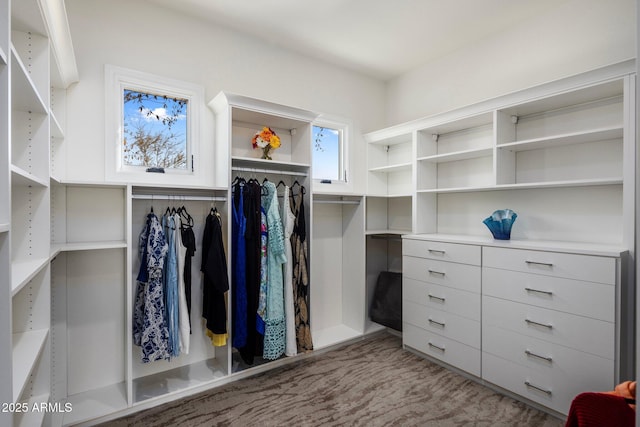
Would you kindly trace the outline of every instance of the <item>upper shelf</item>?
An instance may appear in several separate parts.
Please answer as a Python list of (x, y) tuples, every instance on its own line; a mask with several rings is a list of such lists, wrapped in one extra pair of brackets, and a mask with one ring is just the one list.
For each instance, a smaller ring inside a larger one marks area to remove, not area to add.
[(507, 143), (498, 145), (499, 148), (503, 148), (515, 151), (524, 151), (558, 146), (609, 140), (623, 138), (623, 128), (618, 126), (564, 134)]
[(29, 112), (35, 112), (44, 114), (48, 114), (48, 108), (41, 95), (38, 91), (19, 55), (12, 44), (11, 51), (13, 64), (12, 71), (12, 97), (12, 108), (15, 110)]

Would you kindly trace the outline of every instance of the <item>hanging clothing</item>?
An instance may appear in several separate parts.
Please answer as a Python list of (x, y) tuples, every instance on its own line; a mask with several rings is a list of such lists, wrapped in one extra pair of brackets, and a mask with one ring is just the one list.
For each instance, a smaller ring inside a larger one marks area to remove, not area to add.
[(305, 188), (301, 186), (298, 196), (291, 195), (293, 213), (296, 216), (293, 233), (291, 237), (292, 248), (293, 278), (294, 299), (296, 330), (297, 348), (298, 352), (307, 352), (313, 350), (309, 314), (309, 281), (307, 264), (308, 262), (308, 251), (306, 237), (306, 222), (304, 204), (304, 198)]
[(228, 337), (226, 321), (227, 317), (226, 311), (225, 294), (229, 289), (226, 258), (223, 245), (221, 219), (217, 210), (212, 209), (205, 222), (205, 227), (203, 235), (201, 270), (203, 274), (203, 304), (202, 315), (206, 322), (207, 335), (211, 340), (214, 346), (225, 346)]
[(284, 190), (281, 216), (283, 225), (284, 240), (286, 261), (283, 267), (284, 293), (286, 336), (286, 342), (285, 355), (294, 357), (297, 353), (294, 300), (293, 281), (293, 270), (291, 237), (295, 223), (295, 216), (291, 210), (289, 196), (290, 188), (285, 185)]
[(245, 249), (245, 279), (247, 298), (246, 316), (247, 328), (247, 336), (246, 345), (238, 350), (241, 357), (246, 364), (250, 365), (254, 363), (254, 356), (262, 353), (262, 335), (256, 330), (256, 314), (258, 310), (258, 305), (260, 289), (261, 232), (261, 185), (255, 180), (251, 179), (244, 184), (244, 214), (246, 222), (244, 237)]
[(175, 238), (176, 226), (173, 213), (166, 213), (163, 217), (162, 222), (165, 235), (167, 240), (168, 250), (164, 265), (164, 279), (165, 305), (168, 333), (169, 352), (172, 357), (179, 356), (180, 339), (179, 318), (178, 276), (176, 243)]
[(134, 307), (133, 324), (133, 338), (134, 344), (142, 347), (142, 362), (145, 363), (156, 360), (169, 359), (170, 355), (168, 343), (168, 329), (166, 323), (163, 284), (162, 278), (164, 262), (168, 251), (168, 245), (160, 222), (155, 214), (149, 213), (144, 227), (139, 237), (139, 250), (141, 261), (139, 272), (137, 278), (137, 289)]
[(246, 250), (245, 241), (246, 221), (244, 209), (244, 181), (239, 179), (233, 188), (232, 215), (233, 219), (232, 226), (232, 231), (233, 249), (232, 255), (233, 265), (232, 286), (233, 298), (233, 322), (232, 345), (237, 349), (245, 347), (247, 343), (247, 300), (246, 277)]
[(268, 266), (267, 256), (268, 232), (266, 212), (261, 205), (260, 228), (260, 276), (259, 299), (256, 320), (256, 329), (261, 336), (265, 334), (267, 299)]
[(263, 359), (274, 360), (278, 358), (284, 353), (286, 344), (285, 320), (283, 286), (283, 274), (282, 265), (286, 260), (284, 242), (284, 236), (278, 203), (276, 188), (272, 182), (268, 181), (263, 184), (263, 191), (262, 204), (266, 213), (268, 235), (267, 248), (267, 261), (268, 265), (267, 278), (266, 313)]
[(186, 300), (189, 323), (191, 326), (191, 297), (192, 271), (192, 259), (196, 251), (196, 240), (193, 228), (193, 224), (189, 222), (181, 220), (180, 230), (182, 243), (186, 248), (186, 252), (184, 258), (184, 263), (182, 268), (184, 283), (185, 296)]
[(176, 257), (177, 261), (176, 265), (178, 274), (178, 308), (179, 316), (178, 320), (179, 328), (179, 353), (188, 354), (190, 345), (190, 321), (186, 296), (184, 274), (183, 276), (184, 265), (187, 249), (183, 243), (181, 237), (182, 219), (177, 212), (174, 216), (174, 239), (176, 251)]

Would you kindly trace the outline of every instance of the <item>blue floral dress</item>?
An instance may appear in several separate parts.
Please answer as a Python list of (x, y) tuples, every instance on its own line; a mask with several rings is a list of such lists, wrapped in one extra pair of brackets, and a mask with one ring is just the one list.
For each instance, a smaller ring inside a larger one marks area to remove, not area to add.
[(147, 217), (147, 222), (139, 237), (139, 248), (141, 259), (141, 263), (137, 279), (138, 285), (134, 310), (133, 333), (134, 343), (142, 348), (142, 362), (146, 363), (152, 361), (170, 358), (168, 342), (168, 330), (165, 318), (165, 308), (163, 286), (163, 273), (164, 261), (168, 251), (168, 245), (160, 222), (155, 214), (151, 213)]

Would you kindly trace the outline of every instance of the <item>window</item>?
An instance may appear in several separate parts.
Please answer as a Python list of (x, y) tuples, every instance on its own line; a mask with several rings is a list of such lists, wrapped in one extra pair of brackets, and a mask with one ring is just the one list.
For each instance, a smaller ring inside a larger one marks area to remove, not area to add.
[(347, 183), (347, 178), (346, 155), (347, 125), (336, 122), (321, 121), (314, 123), (312, 130), (312, 146), (313, 168), (313, 178), (323, 183)]
[(106, 65), (106, 178), (110, 180), (134, 182), (162, 183), (169, 182), (178, 184), (194, 181), (198, 176), (196, 161), (199, 144), (199, 120), (204, 90), (199, 86), (133, 70)]
[(137, 166), (170, 169), (187, 169), (189, 154), (187, 142), (187, 128), (189, 105), (189, 99), (169, 97), (165, 94), (156, 94), (144, 91), (124, 88), (123, 93), (123, 111), (122, 166)]

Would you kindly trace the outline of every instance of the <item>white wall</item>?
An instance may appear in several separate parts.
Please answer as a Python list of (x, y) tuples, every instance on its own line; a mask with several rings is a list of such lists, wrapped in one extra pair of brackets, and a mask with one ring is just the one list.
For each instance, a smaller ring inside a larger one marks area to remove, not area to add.
[[(354, 125), (354, 154), (364, 153), (364, 144), (360, 136), (362, 132), (381, 127), (384, 121), (384, 84), (380, 81), (285, 50), (261, 40), (150, 5), (142, 1), (118, 0), (67, 0), (66, 5), (81, 81), (68, 91), (68, 120), (65, 143), (69, 146), (67, 180), (104, 180), (104, 64), (111, 64), (199, 84), (205, 87), (205, 103), (222, 90), (350, 119)], [(213, 141), (213, 114), (205, 107), (205, 141)], [(355, 162), (354, 177), (364, 177), (363, 162)], [(364, 192), (365, 186), (361, 179), (356, 184), (355, 191)], [(210, 151), (201, 153), (201, 158), (212, 155)]]
[[(463, 106), (635, 57), (636, 19), (636, 0), (573, 0), (560, 3), (558, 7), (539, 17), (518, 24), (508, 31), (499, 33), (428, 63), (388, 82), (386, 125), (391, 125), (446, 111)], [(455, 17), (442, 17), (442, 19), (455, 19)]]

